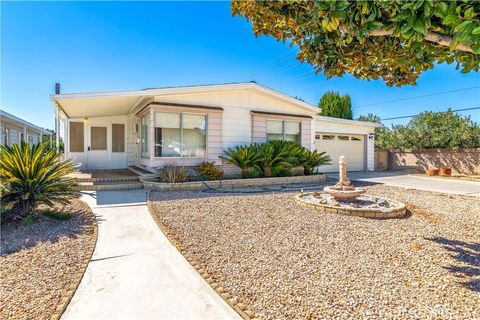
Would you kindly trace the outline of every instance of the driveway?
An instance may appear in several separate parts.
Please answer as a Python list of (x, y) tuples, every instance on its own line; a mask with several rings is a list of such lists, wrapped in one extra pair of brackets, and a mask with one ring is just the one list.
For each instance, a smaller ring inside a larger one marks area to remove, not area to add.
[(82, 198), (91, 206), (97, 218), (99, 226), (98, 240), (94, 253), (79, 287), (62, 317), (64, 320), (79, 319), (240, 319), (239, 315), (218, 296), (196, 271), (170, 243), (160, 230), (150, 215), (145, 204), (146, 194), (145, 190), (129, 190), (127, 191), (104, 191), (85, 193)]
[[(476, 196), (480, 196), (480, 182), (466, 181), (451, 179), (437, 178), (405, 174), (376, 172), (349, 172), (348, 176), (351, 181), (356, 181), (360, 183), (367, 183), (382, 184), (399, 187), (445, 193)], [(328, 173), (327, 176), (333, 179), (338, 179), (338, 173)]]

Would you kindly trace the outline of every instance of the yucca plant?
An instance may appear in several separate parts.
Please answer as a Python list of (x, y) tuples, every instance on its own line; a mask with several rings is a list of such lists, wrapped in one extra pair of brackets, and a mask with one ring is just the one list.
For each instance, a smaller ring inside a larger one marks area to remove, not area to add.
[(305, 148), (304, 148), (298, 159), (299, 159), (299, 164), (304, 167), (304, 174), (309, 175), (313, 174), (314, 169), (319, 166), (322, 165), (330, 164), (331, 158), (324, 152), (317, 152), (317, 150), (311, 151)]
[(14, 202), (20, 204), (24, 212), (19, 212), (21, 216), (26, 216), (34, 211), (39, 204), (44, 204), (52, 206), (56, 203), (66, 204), (80, 195), (77, 181), (73, 178), (66, 176), (75, 171), (75, 166), (71, 160), (61, 160), (61, 155), (54, 149), (50, 149), (47, 142), (39, 144), (33, 145), (23, 142), (20, 144), (15, 144), (11, 146), (0, 146), (0, 176), (4, 185), (8, 186), (3, 191), (1, 197), (2, 203)]
[(260, 158), (259, 147), (255, 144), (251, 145), (246, 145), (236, 146), (225, 151), (225, 155), (219, 157), (232, 165), (234, 165), (241, 169), (243, 178), (249, 178), (249, 170), (252, 168), (260, 169), (258, 163)]
[(160, 178), (161, 181), (167, 183), (178, 183), (187, 181), (188, 177), (185, 171), (185, 167), (181, 166), (177, 166), (174, 164), (170, 165), (165, 166), (163, 170), (161, 171)]

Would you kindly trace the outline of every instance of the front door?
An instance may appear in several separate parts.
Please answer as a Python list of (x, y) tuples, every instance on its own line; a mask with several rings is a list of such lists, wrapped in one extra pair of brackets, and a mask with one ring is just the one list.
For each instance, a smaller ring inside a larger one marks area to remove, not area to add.
[(100, 169), (109, 167), (109, 162), (107, 141), (108, 141), (107, 137), (108, 127), (99, 125), (90, 125), (88, 131), (88, 167), (91, 169)]

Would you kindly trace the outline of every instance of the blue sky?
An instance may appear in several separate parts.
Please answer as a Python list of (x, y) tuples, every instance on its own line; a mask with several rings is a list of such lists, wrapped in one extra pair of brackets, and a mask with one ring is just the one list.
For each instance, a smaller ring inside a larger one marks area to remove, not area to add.
[[(316, 76), (309, 65), (300, 63), (295, 57), (296, 49), (267, 37), (255, 38), (246, 19), (231, 16), (228, 2), (143, 2), (139, 3), (127, 2), (1, 2), (1, 108), (43, 127), (54, 128), (53, 108), (48, 95), (53, 92), (55, 82), (61, 82), (63, 93), (72, 92), (118, 90), (170, 86), (254, 81), (293, 96), (298, 96), (315, 105), (326, 90), (335, 90), (352, 95), (354, 117), (371, 112), (383, 118), (414, 114), (424, 110), (441, 111), (451, 107), (455, 109), (480, 106), (480, 90), (476, 89), (409, 100), (368, 106), (375, 103), (480, 85), (480, 73), (461, 74), (453, 65), (440, 65), (422, 75), (416, 86), (388, 87), (380, 81), (364, 81), (348, 76), (327, 81), (323, 75)], [(479, 121), (480, 111), (463, 112)], [(408, 119), (394, 122), (404, 124)]]

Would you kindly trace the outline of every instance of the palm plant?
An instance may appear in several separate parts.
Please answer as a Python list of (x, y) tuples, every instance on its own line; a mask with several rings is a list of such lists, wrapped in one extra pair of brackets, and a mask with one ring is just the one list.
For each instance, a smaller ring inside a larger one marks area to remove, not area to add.
[(72, 198), (79, 196), (78, 184), (75, 179), (66, 176), (75, 170), (75, 166), (71, 160), (61, 160), (61, 155), (54, 149), (50, 149), (47, 142), (30, 146), (28, 143), (22, 142), (19, 144), (15, 144), (11, 146), (0, 146), (0, 174), (2, 185), (8, 186), (3, 191), (1, 197), (2, 203), (14, 202), (22, 205), (23, 211), (20, 215), (25, 216), (33, 212), (38, 204), (45, 204), (51, 206), (56, 202), (63, 204), (69, 203)]
[(324, 152), (317, 152), (317, 150), (311, 151), (307, 149), (303, 149), (303, 151), (299, 157), (299, 164), (304, 167), (304, 174), (309, 175), (313, 174), (313, 169), (321, 165), (330, 164), (331, 158)]
[(280, 143), (276, 143), (277, 141), (273, 142), (260, 145), (258, 151), (260, 155), (258, 163), (261, 168), (263, 172), (264, 177), (272, 177), (272, 168), (276, 169), (275, 171), (291, 167), (291, 163), (288, 161), (289, 157), (288, 149), (284, 147), (284, 144)]
[(241, 169), (243, 178), (249, 178), (249, 170), (252, 168), (260, 169), (258, 163), (261, 154), (257, 151), (259, 147), (255, 144), (252, 145), (246, 145), (236, 146), (225, 151), (225, 155), (219, 157), (232, 165), (234, 165)]

